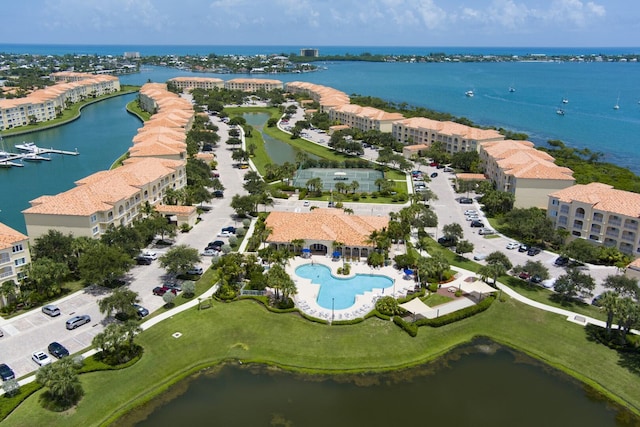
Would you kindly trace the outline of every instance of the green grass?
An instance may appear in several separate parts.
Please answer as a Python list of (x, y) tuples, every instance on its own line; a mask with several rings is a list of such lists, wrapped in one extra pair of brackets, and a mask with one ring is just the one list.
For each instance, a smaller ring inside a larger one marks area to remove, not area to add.
[[(439, 328), (421, 327), (416, 338), (411, 338), (391, 322), (372, 318), (355, 325), (331, 327), (310, 322), (295, 314), (272, 314), (255, 302), (214, 303), (211, 309), (199, 311), (194, 309), (177, 315), (142, 333), (138, 341), (146, 350), (140, 362), (124, 370), (83, 374), (81, 380), (86, 394), (76, 409), (63, 414), (52, 413), (41, 408), (38, 402), (39, 391), (27, 400), (3, 422), (3, 426), (48, 425), (105, 425), (163, 391), (179, 380), (206, 367), (230, 360), (273, 364), (288, 369), (311, 373), (372, 372), (417, 365), (436, 358), (452, 348), (477, 336), (484, 336), (523, 351), (571, 374), (595, 387), (638, 413), (640, 409), (640, 385), (637, 368), (638, 354), (624, 356), (589, 339), (584, 327), (565, 321), (562, 317), (523, 305), (506, 297), (504, 302), (497, 302), (487, 311), (474, 317)], [(173, 332), (182, 332), (182, 338), (171, 338)]]
[(31, 133), (59, 126), (68, 123), (77, 119), (80, 117), (80, 110), (85, 106), (102, 100), (135, 92), (139, 90), (139, 86), (128, 86), (121, 86), (121, 91), (111, 94), (105, 95), (95, 98), (88, 99), (71, 105), (70, 108), (62, 110), (61, 116), (49, 121), (37, 123), (37, 124), (22, 126), (11, 129), (3, 130), (3, 136), (19, 135)]
[(423, 302), (430, 307), (434, 307), (448, 302), (453, 300), (453, 298), (435, 293), (422, 298)]

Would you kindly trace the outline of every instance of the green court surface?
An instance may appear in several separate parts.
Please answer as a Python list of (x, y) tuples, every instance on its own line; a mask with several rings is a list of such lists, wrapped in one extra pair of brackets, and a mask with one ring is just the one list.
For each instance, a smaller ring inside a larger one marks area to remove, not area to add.
[(359, 185), (356, 192), (371, 192), (378, 191), (378, 186), (374, 184), (377, 179), (384, 178), (383, 172), (371, 169), (353, 169), (315, 168), (298, 170), (295, 175), (293, 185), (297, 187), (305, 187), (308, 180), (318, 177), (322, 180), (322, 190), (325, 191), (335, 189), (335, 185), (341, 182), (349, 186), (353, 181), (357, 181)]

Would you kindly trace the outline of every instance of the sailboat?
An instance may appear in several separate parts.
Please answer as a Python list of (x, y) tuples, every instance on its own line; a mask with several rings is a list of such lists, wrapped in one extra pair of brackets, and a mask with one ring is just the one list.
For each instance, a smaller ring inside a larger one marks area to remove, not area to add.
[(516, 91), (516, 89), (512, 86), (509, 87), (509, 92), (512, 93)]
[(562, 101), (563, 104), (568, 104), (569, 102), (570, 101), (566, 98), (563, 98)]
[(563, 116), (565, 115), (565, 111), (561, 108), (557, 108), (556, 113), (558, 115)]
[(616, 101), (616, 103), (613, 107), (614, 110), (618, 110), (620, 108), (619, 105), (619, 96), (620, 98), (619, 94)]
[(465, 95), (468, 97), (472, 97), (474, 96), (474, 92), (473, 90), (469, 90), (465, 92)]

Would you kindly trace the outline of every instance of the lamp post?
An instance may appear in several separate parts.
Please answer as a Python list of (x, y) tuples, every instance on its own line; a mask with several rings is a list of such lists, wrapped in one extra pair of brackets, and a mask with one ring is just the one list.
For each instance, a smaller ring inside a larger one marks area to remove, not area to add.
[(334, 306), (335, 298), (332, 298), (332, 323), (334, 319)]

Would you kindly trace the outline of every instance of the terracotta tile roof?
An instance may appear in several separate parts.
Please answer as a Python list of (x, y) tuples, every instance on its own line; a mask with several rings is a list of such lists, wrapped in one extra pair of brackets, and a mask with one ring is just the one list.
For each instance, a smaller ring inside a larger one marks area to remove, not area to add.
[(487, 180), (487, 179), (484, 174), (476, 173), (460, 173), (456, 175), (456, 179), (465, 180), (470, 180), (468, 181), (477, 180), (482, 181)]
[(0, 250), (5, 249), (12, 248), (15, 244), (28, 239), (28, 237), (6, 225), (0, 222)]
[(154, 205), (154, 209), (160, 213), (165, 214), (172, 214), (189, 215), (196, 211), (197, 207), (196, 206), (176, 205), (172, 205), (158, 204)]
[(308, 213), (290, 212), (271, 212), (264, 223), (273, 230), (267, 241), (271, 242), (289, 242), (297, 239), (327, 241), (339, 241), (348, 246), (372, 246), (366, 242), (372, 231), (381, 229), (387, 226), (389, 221), (388, 217), (348, 215), (341, 210), (333, 209), (316, 209)]
[(140, 191), (143, 186), (170, 174), (184, 162), (180, 161), (151, 158), (143, 159), (127, 159), (122, 167), (107, 171), (102, 171), (76, 181), (76, 187), (62, 193), (52, 196), (42, 196), (30, 202), (32, 206), (21, 212), (28, 214), (66, 215), (86, 216), (97, 212), (111, 209), (114, 203), (131, 197)]
[(231, 79), (226, 82), (227, 83), (240, 83), (242, 84), (247, 83), (268, 84), (282, 84), (282, 81), (273, 79), (265, 79), (243, 78), (234, 78), (236, 79)]
[(549, 197), (554, 197), (566, 203), (578, 202), (590, 205), (597, 210), (614, 213), (635, 218), (640, 218), (640, 194), (632, 192), (614, 189), (612, 186), (606, 184), (594, 182), (589, 184), (579, 184), (551, 193)]
[(399, 121), (399, 124), (409, 128), (429, 130), (438, 133), (467, 140), (481, 141), (492, 140), (501, 140), (505, 137), (495, 129), (483, 129), (469, 126), (450, 121), (439, 121), (421, 117), (414, 117), (405, 119)]

